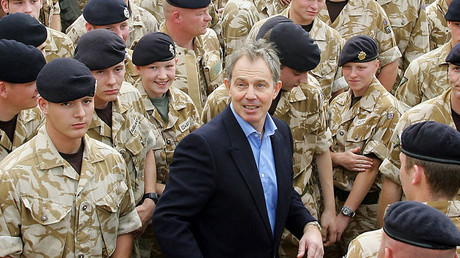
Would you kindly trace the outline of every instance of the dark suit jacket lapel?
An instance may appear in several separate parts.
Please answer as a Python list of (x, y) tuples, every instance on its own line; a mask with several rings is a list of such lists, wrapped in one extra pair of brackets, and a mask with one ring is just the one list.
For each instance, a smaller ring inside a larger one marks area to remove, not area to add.
[(229, 106), (223, 111), (223, 120), (229, 136), (231, 144), (231, 155), (234, 161), (252, 194), (255, 203), (261, 216), (261, 218), (264, 222), (267, 232), (272, 240), (272, 234), (266, 206), (262, 184), (259, 177), (257, 166), (254, 160), (252, 150), (248, 141), (232, 112)]

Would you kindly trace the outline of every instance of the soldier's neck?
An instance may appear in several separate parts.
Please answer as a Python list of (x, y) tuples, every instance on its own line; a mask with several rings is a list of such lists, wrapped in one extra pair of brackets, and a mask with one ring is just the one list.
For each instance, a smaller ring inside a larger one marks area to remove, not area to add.
[(185, 34), (180, 30), (182, 29), (175, 26), (172, 26), (168, 27), (167, 25), (167, 29), (170, 35), (173, 40), (178, 46), (192, 50), (194, 49), (194, 38), (196, 38), (192, 35)]
[(17, 110), (17, 109), (10, 106), (5, 103), (2, 103), (0, 100), (0, 111), (1, 109), (0, 116), (0, 121), (6, 122), (11, 120), (12, 119), (18, 114), (19, 114), (21, 110)]
[(451, 108), (458, 114), (460, 114), (460, 101), (459, 97), (456, 97), (454, 93), (455, 92), (451, 92)]

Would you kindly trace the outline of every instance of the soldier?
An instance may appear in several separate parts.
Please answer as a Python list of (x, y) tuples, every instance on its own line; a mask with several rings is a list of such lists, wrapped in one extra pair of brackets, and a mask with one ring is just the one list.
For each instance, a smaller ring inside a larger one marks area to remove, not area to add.
[(441, 47), (421, 56), (413, 61), (409, 66), (406, 71), (400, 85), (395, 94), (396, 98), (411, 107), (430, 99), (440, 95), (444, 91), (449, 88), (448, 75), (448, 65), (445, 61), (446, 57), (454, 46), (460, 41), (460, 0), (453, 0), (446, 15), (449, 29), (452, 33), (452, 39)]
[(200, 113), (206, 101), (208, 95), (223, 82), (222, 73), (222, 55), (219, 41), (215, 32), (207, 27), (210, 17), (207, 12), (208, 5), (210, 4), (210, 0), (199, 0), (195, 1), (183, 0), (164, 0), (163, 7), (165, 21), (160, 27), (160, 31), (170, 36), (175, 41), (178, 61), (176, 68), (176, 78), (172, 86), (177, 88), (188, 94), (192, 100)]
[(57, 59), (44, 66), (37, 79), (37, 88), (40, 95), (38, 103), (46, 118), (46, 123), (34, 138), (14, 151), (0, 163), (0, 236), (0, 256), (53, 257), (85, 256), (90, 257), (129, 257), (132, 245), (132, 232), (142, 226), (134, 207), (134, 200), (124, 160), (119, 153), (110, 147), (85, 135), (91, 121), (91, 117), (94, 110), (93, 99), (96, 83), (87, 67), (74, 59)]
[(15, 40), (22, 43), (26, 45), (31, 45), (37, 48), (46, 58), (46, 53), (45, 53), (47, 33), (46, 27), (37, 20), (29, 15), (24, 13), (13, 13), (15, 14), (10, 14), (0, 19), (0, 39), (6, 39)]
[[(335, 241), (335, 208), (332, 185), (332, 167), (329, 149), (331, 142), (330, 134), (326, 124), (326, 112), (318, 82), (312, 76), (308, 76), (308, 71), (312, 70), (320, 61), (320, 54), (318, 46), (309, 37), (308, 33), (299, 26), (288, 20), (280, 21), (278, 17), (272, 17), (261, 28), (259, 37), (264, 37), (274, 44), (278, 50), (281, 62), (281, 75), (282, 89), (273, 103), (269, 111), (273, 116), (287, 122), (292, 131), (294, 142), (294, 155), (293, 159), (294, 173), (294, 188), (301, 196), (303, 203), (314, 217), (320, 218), (322, 227), (323, 240), (327, 246)], [(225, 108), (230, 101), (228, 94), (224, 86), (220, 86), (209, 97), (202, 116), (203, 120), (208, 122)], [(298, 240), (285, 230), (280, 248), (280, 255), (284, 257), (292, 257), (296, 255), (298, 248)], [(319, 176), (313, 172), (314, 159), (318, 167)]]
[[(45, 48), (46, 58), (47, 62), (57, 58), (63, 58), (72, 57), (74, 50), (74, 46), (71, 40), (63, 33), (49, 27), (46, 27), (47, 31), (46, 47)], [(34, 1), (30, 0), (22, 1), (5, 0), (1, 0), (1, 4), (3, 9), (7, 14), (14, 13), (25, 13), (30, 15), (36, 19), (39, 20), (40, 11), (42, 6), (42, 0)]]
[[(139, 91), (130, 84), (123, 81), (125, 71), (124, 62), (126, 54), (124, 41), (116, 34), (107, 30), (94, 30), (82, 35), (76, 48), (75, 58), (83, 63), (90, 69), (92, 74), (97, 79), (97, 89), (94, 100), (95, 111), (88, 132), (89, 136), (112, 146), (122, 154), (125, 160), (133, 189), (136, 207), (142, 222), (142, 228), (134, 232), (135, 237), (139, 237), (150, 223), (158, 196), (156, 192), (156, 177), (155, 160), (153, 150), (160, 146), (158, 132), (152, 130), (152, 126), (145, 117), (146, 113)], [(135, 256), (139, 256), (137, 247)]]
[[(290, 19), (295, 23), (301, 25), (309, 34), (309, 35), (319, 47), (321, 52), (321, 60), (318, 66), (310, 72), (320, 83), (324, 96), (324, 101), (327, 105), (331, 99), (342, 92), (347, 85), (342, 75), (341, 69), (337, 64), (340, 52), (345, 41), (338, 32), (333, 29), (318, 18), (317, 14), (324, 6), (324, 0), (305, 1), (299, 0), (292, 0), (290, 5), (279, 15)], [(256, 23), (251, 30), (248, 38), (255, 39), (261, 25), (265, 23), (267, 18)]]
[[(167, 35), (160, 32), (156, 32), (146, 35), (138, 42), (133, 53), (133, 61), (141, 78), (136, 82), (135, 86), (140, 92), (147, 111), (147, 117), (153, 125), (153, 129), (161, 132), (161, 136), (163, 145), (154, 151), (157, 171), (157, 183), (156, 185), (158, 194), (162, 195), (169, 173), (169, 166), (172, 160), (174, 151), (177, 145), (186, 135), (195, 130), (200, 126), (200, 119), (199, 114), (192, 100), (187, 94), (176, 88), (170, 87), (174, 80), (175, 72), (175, 66), (177, 61), (173, 40)], [(162, 252), (155, 238), (154, 243), (150, 257), (162, 257)], [(152, 229), (147, 229), (146, 234), (153, 234)], [(148, 238), (154, 238), (152, 235)]]
[(133, 43), (144, 35), (158, 30), (158, 22), (154, 16), (144, 9), (127, 0), (120, 0), (116, 1), (110, 0), (91, 0), (84, 6), (83, 13), (67, 28), (66, 33), (75, 44), (77, 44), (80, 37), (86, 32), (91, 30), (100, 28), (112, 30), (113, 31), (122, 37), (128, 47), (132, 47)]
[(399, 71), (395, 86), (398, 86), (406, 69), (411, 61), (420, 56), (430, 51), (429, 34), (426, 13), (425, 13), (423, 0), (398, 0), (394, 1), (384, 0), (377, 0), (388, 16), (392, 29), (395, 35), (396, 42), (401, 53), (402, 53), (402, 57), (399, 61)]
[(42, 121), (42, 115), (40, 111), (37, 107), (38, 94), (36, 88), (36, 79), (38, 74), (46, 62), (41, 52), (34, 48), (12, 40), (0, 39), (0, 108), (2, 111), (0, 113), (0, 161), (4, 159), (10, 152), (29, 140), (37, 133), (38, 128)]
[(387, 16), (382, 8), (375, 0), (356, 0), (352, 1), (340, 0), (327, 1), (323, 9), (319, 12), (318, 17), (324, 22), (339, 32), (346, 41), (353, 36), (361, 34), (367, 35), (373, 38), (377, 41), (379, 49), (379, 57), (380, 67), (377, 74), (377, 77), (381, 84), (389, 91), (391, 91), (395, 82), (397, 75), (398, 59), (402, 56), (397, 45), (396, 40)]
[(329, 112), (329, 124), (333, 139), (331, 156), (334, 168), (334, 190), (336, 197), (337, 219), (337, 238), (341, 242), (336, 246), (339, 250), (331, 248), (328, 252), (339, 251), (340, 255), (344, 255), (349, 242), (359, 234), (374, 229), (376, 221), (377, 203), (382, 179), (378, 175), (378, 169), (381, 161), (387, 157), (390, 138), (402, 112), (397, 101), (378, 81), (375, 77), (375, 73), (379, 67), (377, 42), (369, 36), (359, 35), (351, 38), (345, 44), (339, 59), (339, 65), (351, 90), (338, 96), (331, 102)]
[(387, 205), (400, 200), (402, 192), (399, 170), (401, 166), (400, 159), (400, 155), (401, 149), (399, 145), (399, 137), (406, 127), (412, 124), (424, 121), (434, 121), (445, 124), (460, 131), (460, 95), (458, 87), (460, 83), (460, 77), (458, 71), (460, 67), (460, 44), (456, 44), (444, 61), (448, 63), (449, 69), (448, 75), (450, 82), (451, 88), (447, 90), (437, 97), (422, 103), (410, 109), (402, 116), (395, 129), (391, 142), (390, 155), (383, 162), (379, 170), (385, 176), (379, 201), (378, 216), (378, 226), (383, 226), (383, 213)]
[(438, 48), (442, 46), (451, 39), (451, 34), (449, 28), (448, 30), (447, 22), (445, 18), (445, 14), (447, 13), (449, 6), (452, 0), (436, 0), (425, 8), (428, 23), (429, 35), (430, 49), (433, 50)]
[(40, 17), (40, 22), (49, 27), (58, 31), (61, 31), (61, 22), (60, 15), (61, 11), (59, 1), (57, 0), (46, 0), (43, 2), (43, 6), (41, 9), (39, 17)]
[[(407, 200), (412, 201), (422, 202), (441, 211), (454, 222), (460, 231), (460, 201), (456, 200), (457, 193), (460, 188), (460, 148), (460, 134), (454, 129), (447, 125), (438, 123), (433, 121), (427, 121), (414, 124), (405, 129), (401, 137), (401, 170), (400, 177)], [(376, 257), (381, 243), (382, 229), (374, 231), (367, 232), (359, 236), (350, 243), (349, 249), (347, 257), (351, 258), (366, 257)]]

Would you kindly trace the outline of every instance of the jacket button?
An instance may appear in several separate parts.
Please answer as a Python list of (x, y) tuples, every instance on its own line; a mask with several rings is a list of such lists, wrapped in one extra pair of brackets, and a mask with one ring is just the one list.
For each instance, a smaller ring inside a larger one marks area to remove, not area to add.
[(78, 258), (84, 258), (84, 256), (85, 255), (82, 254), (78, 255)]
[(41, 220), (45, 222), (46, 220), (47, 222), (47, 218), (48, 219), (46, 215), (43, 215), (41, 218)]
[(344, 134), (343, 130), (342, 132), (341, 130), (339, 134), (341, 135), (339, 136), (341, 136), (345, 135)]
[(85, 204), (82, 205), (82, 209), (84, 212), (87, 208), (87, 205)]
[(167, 144), (171, 144), (171, 141), (168, 139), (166, 142)]

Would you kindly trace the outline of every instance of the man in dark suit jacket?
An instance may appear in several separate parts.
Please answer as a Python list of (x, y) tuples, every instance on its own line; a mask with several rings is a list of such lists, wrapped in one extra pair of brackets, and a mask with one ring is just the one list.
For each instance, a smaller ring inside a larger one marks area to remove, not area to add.
[(291, 131), (286, 123), (267, 114), (273, 99), (275, 99), (281, 87), (280, 77), (280, 62), (274, 51), (263, 40), (245, 46), (231, 56), (227, 68), (229, 78), (224, 80), (233, 102), (221, 114), (199, 129), (185, 137), (176, 148), (166, 188), (156, 208), (153, 219), (154, 230), (164, 253), (168, 257), (277, 257), (281, 236), (284, 226), (300, 239), (299, 257), (302, 257), (308, 248), (308, 257), (322, 257), (323, 253), (322, 241), (319, 224), (307, 211), (293, 187), (292, 153), (293, 149)]

